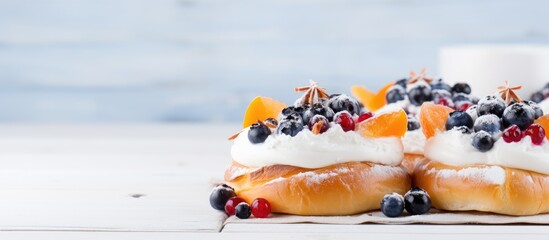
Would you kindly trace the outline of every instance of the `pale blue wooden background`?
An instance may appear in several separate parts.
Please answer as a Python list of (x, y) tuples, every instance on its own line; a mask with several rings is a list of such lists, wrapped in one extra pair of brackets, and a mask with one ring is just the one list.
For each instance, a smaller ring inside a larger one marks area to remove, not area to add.
[(358, 83), (376, 89), (386, 82), (402, 77), (411, 69), (430, 68), (436, 76), (438, 48), (448, 45), (478, 43), (549, 43), (549, 1), (507, 0), (480, 1), (392, 0), (388, 1), (316, 0), (161, 0), (157, 1), (135, 0), (1, 0), (0, 5), (0, 122), (125, 122), (186, 121), (239, 121), (248, 102), (254, 95), (266, 95), (289, 102), (298, 96), (290, 90), (312, 78), (335, 92), (348, 92), (348, 86)]

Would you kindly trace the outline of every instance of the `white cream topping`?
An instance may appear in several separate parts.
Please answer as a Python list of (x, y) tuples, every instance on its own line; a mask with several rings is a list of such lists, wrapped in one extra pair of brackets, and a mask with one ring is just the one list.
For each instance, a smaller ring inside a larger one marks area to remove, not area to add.
[(408, 131), (406, 133), (402, 139), (404, 148), (404, 152), (410, 154), (414, 154), (423, 155), (424, 151), (424, 147), (426, 142), (426, 138), (421, 129), (416, 129), (418, 130)]
[(549, 142), (545, 139), (541, 146), (532, 145), (530, 136), (524, 137), (520, 142), (512, 143), (507, 143), (501, 138), (496, 141), (492, 149), (486, 152), (480, 152), (472, 146), (472, 134), (463, 134), (455, 129), (450, 131), (442, 132), (431, 138), (427, 141), (424, 151), (425, 156), (431, 160), (454, 166), (462, 166), (479, 164), (500, 166), (520, 169), (532, 171), (544, 174), (549, 174)]
[(402, 161), (403, 155), (403, 148), (401, 140), (395, 137), (381, 138), (366, 138), (354, 131), (345, 132), (339, 125), (331, 123), (331, 127), (324, 133), (316, 135), (307, 129), (305, 129), (293, 137), (286, 135), (271, 134), (264, 143), (254, 144), (249, 141), (248, 136), (248, 128), (243, 131), (234, 141), (231, 151), (233, 160), (243, 165), (250, 167), (259, 167), (279, 164), (284, 165), (288, 165), (306, 168), (320, 168), (335, 164), (347, 162), (364, 161), (381, 164), (390, 165), (398, 165)]

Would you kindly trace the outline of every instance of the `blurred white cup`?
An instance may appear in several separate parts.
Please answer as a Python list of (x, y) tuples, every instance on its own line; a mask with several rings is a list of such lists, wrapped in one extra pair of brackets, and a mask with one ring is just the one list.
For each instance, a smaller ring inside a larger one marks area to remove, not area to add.
[(450, 83), (463, 82), (467, 82), (471, 87), (474, 95), (480, 97), (497, 92), (497, 86), (503, 85), (504, 81), (509, 80), (511, 86), (521, 85), (522, 89), (516, 93), (524, 99), (529, 99), (532, 93), (542, 89), (545, 84), (549, 82), (549, 46), (529, 45), (465, 45), (461, 46), (443, 47), (439, 52), (439, 72), (441, 77)]

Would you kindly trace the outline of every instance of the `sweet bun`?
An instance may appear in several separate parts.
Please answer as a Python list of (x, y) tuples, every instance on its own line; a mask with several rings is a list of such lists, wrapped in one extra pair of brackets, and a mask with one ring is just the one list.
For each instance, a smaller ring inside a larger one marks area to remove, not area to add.
[(332, 165), (317, 169), (309, 169), (285, 165), (277, 165), (255, 168), (246, 167), (234, 161), (225, 173), (225, 179), (228, 185), (234, 188), (238, 196), (249, 202), (259, 197), (267, 199), (270, 203), (273, 212), (301, 215), (350, 215), (380, 208), (380, 203), (384, 195), (393, 192), (404, 194), (411, 188), (411, 181), (407, 172), (399, 166), (389, 166), (364, 162), (351, 162)]
[(434, 207), (441, 210), (458, 211), (468, 211), (472, 210), (510, 215), (532, 215), (549, 212), (549, 176), (529, 171), (505, 167), (486, 165), (465, 166), (455, 167), (432, 161), (424, 160), (418, 164), (413, 175), (414, 184), (425, 190), (429, 193)]

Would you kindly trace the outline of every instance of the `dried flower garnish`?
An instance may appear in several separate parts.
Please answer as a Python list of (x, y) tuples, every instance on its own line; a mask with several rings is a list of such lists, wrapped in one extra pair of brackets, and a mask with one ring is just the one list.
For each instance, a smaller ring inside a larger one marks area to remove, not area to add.
[(498, 86), (498, 93), (501, 94), (502, 99), (506, 101), (507, 105), (513, 100), (516, 102), (521, 102), (524, 100), (518, 96), (515, 92), (517, 90), (519, 90), (523, 87), (519, 86), (516, 86), (510, 87), (509, 83), (506, 79), (505, 83), (506, 84), (502, 86)]
[(310, 84), (309, 86), (299, 87), (294, 88), (294, 91), (299, 92), (305, 92), (305, 94), (299, 99), (300, 105), (311, 104), (320, 103), (322, 99), (327, 99), (330, 97), (329, 96), (325, 89), (323, 88), (318, 87), (317, 83), (311, 80), (310, 79)]
[(410, 79), (408, 82), (408, 84), (413, 84), (420, 80), (424, 80), (426, 82), (430, 84), (433, 80), (432, 78), (428, 77), (425, 76), (427, 72), (427, 69), (425, 68), (421, 70), (422, 71), (418, 74), (416, 74), (412, 69), (410, 72)]

